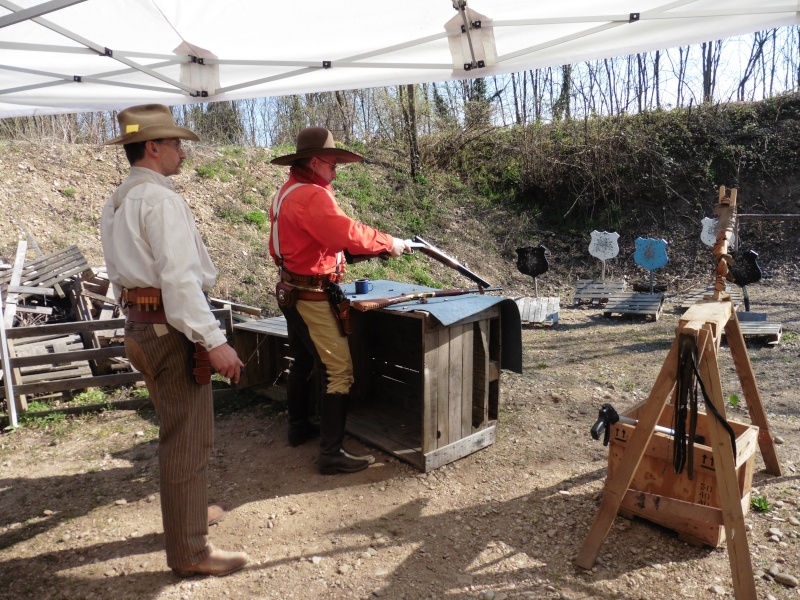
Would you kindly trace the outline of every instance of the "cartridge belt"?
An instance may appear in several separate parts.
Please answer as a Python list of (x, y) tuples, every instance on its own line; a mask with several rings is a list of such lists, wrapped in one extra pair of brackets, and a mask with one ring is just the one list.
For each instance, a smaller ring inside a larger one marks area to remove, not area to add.
[(161, 289), (152, 287), (140, 287), (136, 288), (123, 288), (120, 300), (124, 308), (130, 304), (141, 305), (144, 310), (148, 310), (143, 305), (147, 305), (152, 309), (161, 306)]
[(280, 271), (280, 276), (281, 280), (292, 285), (296, 286), (318, 288), (322, 288), (324, 283), (335, 280), (336, 275), (332, 274), (312, 275), (298, 275), (281, 268)]
[(127, 320), (134, 322), (149, 323), (167, 323), (166, 315), (161, 300), (161, 289), (150, 287), (140, 287), (138, 288), (123, 288), (120, 300), (122, 306), (127, 309)]

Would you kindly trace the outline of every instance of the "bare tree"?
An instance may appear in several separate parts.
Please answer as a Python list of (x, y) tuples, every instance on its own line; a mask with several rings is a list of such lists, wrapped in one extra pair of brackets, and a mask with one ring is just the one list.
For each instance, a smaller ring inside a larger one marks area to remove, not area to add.
[(745, 100), (745, 88), (748, 81), (753, 75), (763, 55), (764, 46), (768, 39), (768, 35), (764, 32), (756, 32), (753, 38), (749, 56), (743, 73), (739, 81), (737, 88), (737, 100), (741, 101)]
[(407, 85), (405, 88), (405, 102), (403, 99), (403, 87), (398, 87), (398, 94), (404, 122), (404, 128), (408, 143), (410, 171), (412, 178), (420, 174), (420, 155), (418, 142), (417, 125), (416, 100), (415, 85)]
[(717, 72), (722, 51), (723, 42), (720, 40), (712, 42), (704, 42), (701, 44), (702, 62), (702, 78), (703, 102), (712, 102), (716, 86)]

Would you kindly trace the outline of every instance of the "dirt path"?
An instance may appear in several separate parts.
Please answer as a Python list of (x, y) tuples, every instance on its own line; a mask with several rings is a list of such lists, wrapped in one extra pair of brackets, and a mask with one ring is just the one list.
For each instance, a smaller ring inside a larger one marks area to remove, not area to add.
[[(611, 402), (621, 410), (647, 397), (665, 356), (679, 317), (670, 303), (657, 323), (605, 318), (595, 309), (563, 308), (557, 328), (524, 327), (524, 375), (503, 372), (498, 440), (493, 446), (425, 475), (378, 451), (376, 465), (358, 474), (324, 478), (314, 470), (315, 447), (290, 448), (286, 442), (286, 418), (281, 406), (246, 396), (219, 405), (209, 493), (211, 501), (226, 500), (233, 509), (223, 522), (211, 528), (210, 539), (221, 547), (248, 551), (253, 563), (243, 571), (227, 578), (179, 580), (165, 566), (157, 480), (157, 422), (152, 411), (116, 411), (1, 435), (0, 439), (0, 596), (10, 599), (130, 598), (135, 599), (290, 598), (395, 599), (494, 598), (686, 598), (733, 595), (726, 549), (699, 549), (679, 541), (669, 532), (644, 522), (618, 518), (591, 573), (571, 564), (597, 511), (607, 466), (607, 449), (588, 434), (601, 403)], [(753, 308), (784, 324), (784, 343), (776, 347), (750, 343), (750, 356), (778, 447), (784, 477), (767, 477), (758, 455), (753, 487), (771, 503), (771, 511), (746, 516), (753, 567), (766, 574), (773, 567), (800, 578), (800, 477), (800, 411), (798, 407), (800, 314), (796, 302), (800, 284), (785, 287), (753, 286)], [(800, 593), (767, 577), (757, 578), (758, 598), (796, 598)], [(743, 397), (728, 351), (722, 350), (723, 392)], [(729, 408), (729, 416), (747, 422), (744, 404)], [(770, 541), (768, 529), (779, 528), (781, 541)]]

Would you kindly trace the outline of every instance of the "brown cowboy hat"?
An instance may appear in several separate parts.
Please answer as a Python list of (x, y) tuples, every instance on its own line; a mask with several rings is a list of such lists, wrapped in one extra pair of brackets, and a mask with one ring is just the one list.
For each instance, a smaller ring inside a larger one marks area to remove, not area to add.
[(298, 159), (310, 157), (334, 157), (337, 163), (351, 163), (363, 161), (363, 157), (355, 153), (336, 147), (332, 134), (328, 129), (319, 127), (303, 128), (297, 136), (295, 153), (272, 159), (271, 164), (290, 166)]
[(177, 138), (195, 141), (199, 141), (199, 137), (189, 129), (177, 126), (168, 107), (160, 104), (149, 104), (130, 107), (120, 112), (118, 118), (121, 135), (105, 143), (108, 144), (126, 144), (144, 141), (169, 138)]

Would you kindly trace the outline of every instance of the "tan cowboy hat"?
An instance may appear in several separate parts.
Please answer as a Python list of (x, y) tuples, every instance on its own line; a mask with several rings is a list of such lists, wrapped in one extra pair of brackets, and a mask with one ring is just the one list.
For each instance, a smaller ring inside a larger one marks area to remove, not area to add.
[(105, 143), (108, 144), (126, 144), (144, 141), (169, 138), (177, 138), (195, 141), (199, 141), (199, 137), (189, 129), (177, 126), (168, 107), (160, 104), (149, 104), (130, 107), (120, 112), (118, 118), (121, 135)]
[(328, 129), (319, 127), (312, 127), (301, 130), (297, 136), (295, 153), (272, 159), (271, 164), (290, 166), (298, 159), (310, 157), (334, 157), (337, 163), (351, 163), (363, 161), (363, 157), (355, 153), (336, 147), (332, 134)]

